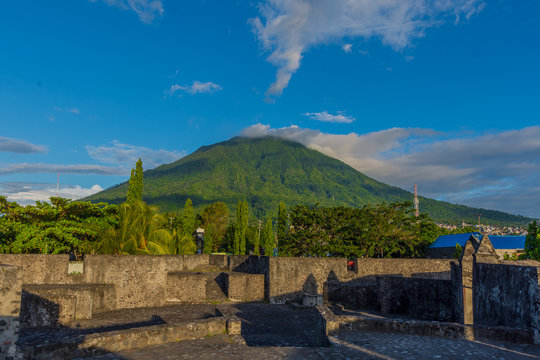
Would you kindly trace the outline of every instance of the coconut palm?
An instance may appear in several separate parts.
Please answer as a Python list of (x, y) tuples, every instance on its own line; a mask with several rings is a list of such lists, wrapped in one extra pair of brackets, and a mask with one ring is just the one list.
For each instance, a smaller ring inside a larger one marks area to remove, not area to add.
[(117, 254), (175, 254), (175, 245), (173, 234), (166, 228), (167, 224), (166, 218), (162, 215), (158, 213), (157, 208), (146, 205), (144, 202), (135, 202), (131, 203), (124, 203), (119, 206), (119, 223), (116, 229), (107, 231), (103, 236), (100, 245), (100, 252), (104, 253)]

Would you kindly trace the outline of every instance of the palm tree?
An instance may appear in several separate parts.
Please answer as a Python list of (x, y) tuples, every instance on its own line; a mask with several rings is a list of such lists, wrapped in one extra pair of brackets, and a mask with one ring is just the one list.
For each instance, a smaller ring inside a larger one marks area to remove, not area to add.
[(157, 208), (146, 205), (144, 202), (135, 202), (131, 203), (124, 203), (119, 206), (119, 223), (116, 229), (106, 231), (102, 238), (100, 245), (100, 252), (112, 254), (175, 254), (175, 243), (173, 235), (166, 227), (167, 223), (166, 218), (162, 215), (158, 213)]

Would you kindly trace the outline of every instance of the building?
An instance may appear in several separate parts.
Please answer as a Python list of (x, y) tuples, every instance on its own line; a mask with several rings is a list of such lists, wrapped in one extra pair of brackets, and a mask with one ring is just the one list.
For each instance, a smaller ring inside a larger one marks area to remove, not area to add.
[[(479, 243), (484, 235), (478, 232), (467, 233), (439, 236), (435, 241), (426, 251), (426, 258), (440, 258), (449, 259), (453, 258), (456, 246), (457, 243), (463, 248), (468, 240), (472, 237), (475, 242)], [(525, 236), (505, 236), (491, 235), (489, 238), (496, 252), (500, 259), (503, 259), (505, 254), (512, 255), (517, 252), (518, 254), (524, 252)]]

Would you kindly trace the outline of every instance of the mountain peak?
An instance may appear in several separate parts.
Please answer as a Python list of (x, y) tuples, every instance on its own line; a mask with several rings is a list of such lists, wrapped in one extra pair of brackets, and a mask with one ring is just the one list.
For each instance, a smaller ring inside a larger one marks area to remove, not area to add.
[[(191, 198), (195, 207), (200, 208), (216, 201), (222, 201), (234, 209), (238, 201), (247, 199), (253, 214), (258, 217), (275, 215), (280, 201), (284, 201), (288, 207), (298, 204), (329, 206), (361, 206), (375, 203), (412, 201), (413, 196), (410, 192), (376, 181), (338, 160), (306, 147), (299, 143), (273, 136), (255, 137), (237, 136), (225, 141), (203, 147), (181, 159), (144, 172), (144, 186), (143, 199), (150, 204), (159, 206), (162, 211), (173, 211), (181, 209), (186, 199)], [(458, 222), (474, 220), (479, 210), (421, 197), (419, 208), (437, 220)], [(127, 182), (88, 197), (92, 201), (124, 202), (127, 191)], [(529, 219), (496, 211), (483, 210), (483, 219), (493, 222), (524, 223)]]

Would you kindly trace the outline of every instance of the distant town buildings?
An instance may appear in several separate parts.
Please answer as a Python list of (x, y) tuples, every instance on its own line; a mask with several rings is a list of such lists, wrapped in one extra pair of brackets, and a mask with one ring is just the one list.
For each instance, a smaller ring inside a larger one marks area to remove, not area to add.
[(454, 230), (467, 227), (471, 227), (475, 229), (483, 234), (488, 235), (506, 235), (525, 236), (527, 235), (527, 231), (526, 227), (516, 226), (507, 226), (485, 225), (481, 225), (479, 230), (479, 224), (474, 225), (472, 224), (463, 223), (460, 225), (437, 223), (438, 227), (444, 228), (448, 230)]

